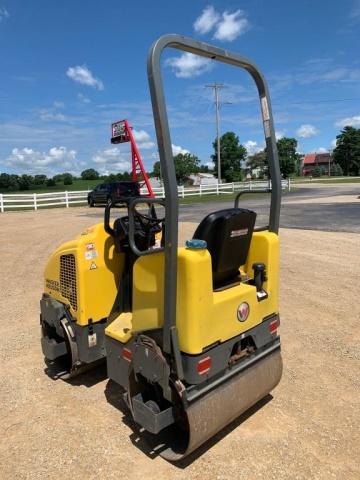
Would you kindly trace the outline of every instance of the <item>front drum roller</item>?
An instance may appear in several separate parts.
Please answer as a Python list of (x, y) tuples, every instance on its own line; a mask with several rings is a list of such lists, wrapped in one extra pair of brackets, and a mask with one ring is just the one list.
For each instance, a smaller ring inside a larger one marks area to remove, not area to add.
[[(61, 329), (63, 330), (64, 346), (65, 353), (62, 355), (50, 361), (55, 370), (53, 374), (54, 378), (60, 378), (64, 380), (70, 379), (84, 372), (90, 368), (90, 365), (83, 364), (79, 361), (78, 348), (74, 330), (67, 318), (65, 317), (60, 320)], [(46, 339), (49, 333), (46, 331), (46, 327), (43, 326), (43, 338)]]
[(177, 425), (170, 427), (167, 432), (158, 436), (162, 439), (156, 449), (164, 459), (171, 461), (178, 461), (187, 456), (231, 422), (271, 392), (280, 381), (282, 373), (282, 361), (280, 349), (278, 349), (245, 370), (230, 379), (191, 404), (183, 413), (182, 417), (186, 416), (181, 426)]

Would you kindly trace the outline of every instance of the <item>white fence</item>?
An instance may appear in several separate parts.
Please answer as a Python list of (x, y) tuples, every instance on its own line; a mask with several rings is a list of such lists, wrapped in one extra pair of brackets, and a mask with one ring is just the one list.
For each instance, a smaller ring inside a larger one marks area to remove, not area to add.
[[(37, 210), (44, 207), (55, 207), (60, 206), (68, 208), (73, 205), (83, 204), (87, 204), (87, 197), (90, 190), (84, 190), (82, 191), (72, 191), (45, 193), (19, 194), (12, 194), (0, 193), (0, 212), (3, 213), (7, 210), (16, 209), (30, 209)], [(195, 187), (190, 187), (178, 186), (178, 196), (181, 198), (192, 196), (228, 194), (245, 190), (245, 191), (260, 190), (271, 188), (271, 182), (267, 181), (248, 181), (244, 182), (240, 182), (210, 185), (202, 185)], [(164, 187), (160, 188), (153, 188), (155, 197), (160, 198), (165, 196)], [(282, 189), (291, 190), (290, 179), (282, 181)]]

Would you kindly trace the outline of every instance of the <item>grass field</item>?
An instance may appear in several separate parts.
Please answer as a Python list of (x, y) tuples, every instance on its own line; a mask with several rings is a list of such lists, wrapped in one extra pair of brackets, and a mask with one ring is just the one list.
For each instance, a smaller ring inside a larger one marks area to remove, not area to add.
[(324, 177), (315, 178), (309, 179), (311, 178), (303, 177), (297, 177), (291, 180), (292, 185), (293, 184), (302, 183), (309, 183), (307, 184), (316, 183), (330, 184), (353, 183), (360, 183), (360, 177), (338, 177), (330, 178), (326, 176), (322, 176)]

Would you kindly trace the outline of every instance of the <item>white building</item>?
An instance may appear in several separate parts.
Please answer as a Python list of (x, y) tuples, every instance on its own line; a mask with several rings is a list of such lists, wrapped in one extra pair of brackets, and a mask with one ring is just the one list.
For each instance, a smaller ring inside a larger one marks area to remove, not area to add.
[(154, 177), (149, 177), (149, 181), (152, 188), (161, 188), (162, 186), (162, 184), (158, 178)]
[(194, 174), (190, 175), (189, 179), (193, 181), (193, 185), (195, 186), (204, 185), (216, 185), (218, 182), (217, 178), (212, 174), (208, 173), (196, 173), (198, 174)]

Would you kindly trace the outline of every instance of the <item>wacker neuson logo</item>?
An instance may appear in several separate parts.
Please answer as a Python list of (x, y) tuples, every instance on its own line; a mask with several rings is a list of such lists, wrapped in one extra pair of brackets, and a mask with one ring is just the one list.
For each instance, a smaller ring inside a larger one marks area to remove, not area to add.
[(250, 310), (249, 304), (247, 302), (243, 302), (238, 306), (237, 313), (237, 317), (239, 321), (244, 322), (248, 317)]

